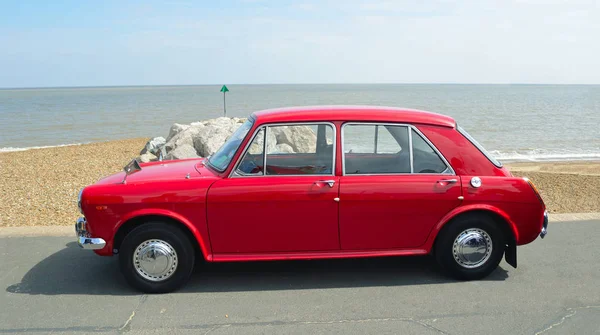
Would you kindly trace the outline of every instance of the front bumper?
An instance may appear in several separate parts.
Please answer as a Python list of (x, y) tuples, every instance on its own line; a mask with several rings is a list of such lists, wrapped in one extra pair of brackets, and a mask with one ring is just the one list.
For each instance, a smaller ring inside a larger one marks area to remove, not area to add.
[(96, 250), (104, 248), (106, 246), (106, 242), (101, 238), (95, 238), (90, 236), (86, 229), (87, 227), (87, 221), (83, 216), (77, 219), (75, 226), (76, 235), (78, 239), (78, 244), (81, 248), (85, 249)]
[(546, 211), (544, 211), (544, 218), (541, 233), (540, 231), (540, 236), (542, 239), (547, 235), (548, 217), (548, 212)]

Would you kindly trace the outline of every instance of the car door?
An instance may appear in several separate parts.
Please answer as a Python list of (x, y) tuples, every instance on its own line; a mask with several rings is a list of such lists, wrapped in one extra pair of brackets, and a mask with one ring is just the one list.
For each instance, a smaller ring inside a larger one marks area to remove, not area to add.
[(342, 250), (386, 249), (417, 248), (423, 244), (432, 228), (449, 212), (460, 204), (461, 186), (459, 178), (435, 148), (412, 126), (389, 124), (371, 124), (349, 123), (342, 127), (342, 147), (343, 175), (340, 180), (340, 206), (339, 210), (340, 240)]
[(215, 182), (208, 191), (207, 202), (208, 226), (213, 253), (261, 253), (339, 250), (338, 207), (339, 177), (334, 176), (335, 127), (328, 123), (262, 126), (258, 129), (230, 177)]

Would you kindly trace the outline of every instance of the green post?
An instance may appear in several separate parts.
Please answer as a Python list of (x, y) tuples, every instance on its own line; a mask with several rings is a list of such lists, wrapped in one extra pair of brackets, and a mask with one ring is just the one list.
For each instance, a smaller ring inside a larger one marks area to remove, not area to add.
[(224, 109), (224, 116), (226, 116), (226, 99), (225, 101), (226, 92), (230, 91), (229, 90), (226, 86), (227, 85), (223, 85), (220, 91), (221, 92), (223, 92)]

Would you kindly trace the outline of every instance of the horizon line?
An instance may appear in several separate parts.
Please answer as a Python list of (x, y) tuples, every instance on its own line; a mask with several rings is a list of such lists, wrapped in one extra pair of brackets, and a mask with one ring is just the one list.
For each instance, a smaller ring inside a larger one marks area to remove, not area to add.
[(238, 86), (259, 86), (312, 85), (458, 85), (489, 85), (508, 86), (512, 85), (519, 86), (579, 86), (599, 86), (600, 84), (590, 84), (558, 83), (477, 83), (478, 82), (468, 83), (442, 82), (421, 83), (417, 82), (403, 82), (393, 83), (385, 82), (379, 83), (357, 82), (350, 82), (346, 83), (237, 83), (225, 84), (221, 83), (207, 84), (150, 84), (146, 85), (142, 84), (136, 85), (97, 85), (65, 86), (33, 86), (11, 87), (0, 87), (0, 90), (53, 89), (75, 89), (98, 88), (122, 88), (145, 87), (187, 87), (210, 86), (219, 86), (223, 85)]

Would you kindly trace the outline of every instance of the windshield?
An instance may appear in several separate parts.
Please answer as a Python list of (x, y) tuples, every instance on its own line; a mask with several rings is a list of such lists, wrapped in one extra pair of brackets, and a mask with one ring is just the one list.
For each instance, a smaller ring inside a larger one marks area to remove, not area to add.
[(480, 151), (496, 166), (498, 167), (502, 167), (502, 163), (500, 162), (488, 153), (482, 145), (480, 144), (469, 134), (461, 127), (457, 125), (457, 128), (460, 133), (466, 138)]
[(220, 148), (214, 155), (210, 156), (208, 161), (210, 166), (221, 172), (225, 170), (231, 161), (242, 141), (252, 127), (253, 123), (253, 120), (249, 119), (241, 125)]

